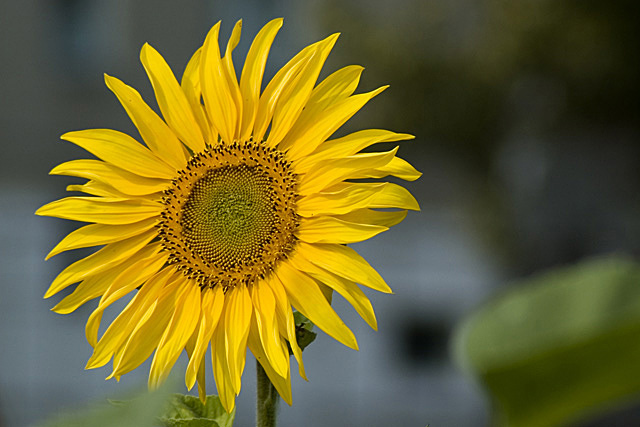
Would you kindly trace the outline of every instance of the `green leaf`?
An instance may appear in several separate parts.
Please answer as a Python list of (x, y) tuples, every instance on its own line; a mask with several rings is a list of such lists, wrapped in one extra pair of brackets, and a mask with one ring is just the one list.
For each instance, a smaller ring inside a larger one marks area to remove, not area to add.
[(295, 325), (299, 327), (304, 328), (310, 331), (313, 329), (314, 325), (308, 318), (298, 311), (294, 311), (293, 313)]
[(202, 404), (198, 397), (188, 395), (174, 394), (171, 397), (160, 420), (165, 426), (172, 427), (232, 427), (235, 416), (235, 408), (229, 415), (224, 409), (218, 397), (214, 395), (207, 396), (206, 404)]
[(161, 417), (160, 420), (163, 426), (170, 427), (219, 427), (219, 424), (215, 420), (211, 419), (200, 418), (184, 419), (172, 419)]
[(529, 427), (563, 425), (602, 411), (640, 393), (640, 265), (623, 258), (609, 258), (584, 262), (573, 267), (560, 269), (525, 280), (503, 295), (490, 302), (473, 315), (458, 329), (455, 339), (455, 350), (459, 361), (480, 380), (492, 397), (499, 425)]
[(315, 340), (317, 335), (313, 330), (314, 324), (300, 312), (294, 310), (294, 321), (296, 325), (296, 337), (298, 345), (302, 351)]

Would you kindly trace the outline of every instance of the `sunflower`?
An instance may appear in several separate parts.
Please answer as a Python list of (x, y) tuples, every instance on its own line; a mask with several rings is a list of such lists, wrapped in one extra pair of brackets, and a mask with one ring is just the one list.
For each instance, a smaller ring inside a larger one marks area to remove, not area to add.
[[(332, 289), (345, 298), (374, 330), (378, 327), (372, 307), (359, 285), (390, 294), (391, 289), (374, 269), (347, 244), (369, 239), (403, 220), (407, 211), (420, 209), (409, 191), (396, 184), (362, 179), (392, 176), (411, 181), (421, 176), (408, 162), (396, 156), (397, 147), (387, 152), (359, 152), (376, 143), (413, 139), (411, 135), (376, 129), (364, 130), (329, 140), (337, 129), (386, 87), (354, 95), (363, 67), (347, 65), (315, 85), (325, 60), (338, 38), (337, 33), (303, 49), (276, 73), (263, 91), (261, 87), (267, 56), (283, 19), (275, 19), (263, 27), (252, 42), (238, 82), (231, 55), (240, 38), (241, 20), (235, 26), (222, 57), (218, 42), (220, 23), (216, 24), (188, 63), (180, 84), (160, 54), (146, 43), (139, 56), (150, 80), (163, 118), (157, 115), (133, 88), (105, 74), (106, 85), (114, 93), (137, 128), (145, 146), (123, 133), (105, 128), (68, 132), (61, 137), (87, 150), (98, 159), (73, 160), (56, 166), (50, 174), (87, 178), (86, 184), (68, 186), (66, 190), (86, 193), (54, 201), (40, 208), (35, 214), (90, 223), (68, 234), (46, 257), (73, 249), (102, 246), (98, 251), (68, 266), (56, 277), (46, 293), (45, 299), (77, 283), (77, 287), (52, 309), (66, 315), (91, 299), (101, 297), (86, 325), (86, 338), (94, 349), (86, 369), (98, 368), (113, 360), (112, 378), (118, 379), (153, 355), (149, 378), (151, 389), (163, 382), (184, 349), (189, 357), (185, 380), (189, 390), (197, 383), (201, 398), (205, 395), (205, 352), (211, 347), (213, 373), (223, 407), (232, 411), (239, 390), (248, 346), (283, 399), (291, 404), (289, 350), (297, 360), (300, 375), (306, 379), (301, 351), (297, 343), (292, 306), (326, 333), (350, 348), (358, 349), (356, 339), (329, 304)], [(99, 338), (98, 331), (105, 308), (130, 293), (134, 296)]]

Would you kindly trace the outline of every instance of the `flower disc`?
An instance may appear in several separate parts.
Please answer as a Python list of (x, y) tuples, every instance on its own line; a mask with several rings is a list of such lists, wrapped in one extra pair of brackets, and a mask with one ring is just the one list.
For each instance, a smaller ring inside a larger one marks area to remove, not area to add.
[(166, 194), (164, 201), (166, 205), (159, 228), (163, 244), (171, 252), (170, 263), (174, 264), (188, 276), (197, 279), (201, 286), (212, 287), (219, 283), (225, 288), (242, 282), (250, 283), (272, 269), (277, 261), (285, 256), (293, 247), (297, 216), (295, 212), (296, 180), (281, 152), (259, 143), (249, 142), (217, 146), (193, 156)]

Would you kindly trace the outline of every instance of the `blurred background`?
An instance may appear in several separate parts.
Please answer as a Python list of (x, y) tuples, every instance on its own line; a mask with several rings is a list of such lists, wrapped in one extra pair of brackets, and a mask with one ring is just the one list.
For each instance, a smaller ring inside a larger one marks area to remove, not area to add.
[[(480, 426), (492, 423), (492, 403), (479, 384), (458, 368), (451, 357), (450, 340), (455, 327), (478, 307), (522, 277), (598, 255), (621, 253), (637, 257), (640, 253), (640, 44), (639, 7), (635, 1), (547, 0), (336, 0), (305, 2), (291, 0), (215, 1), (123, 0), (2, 0), (0, 7), (0, 403), (0, 426), (25, 426), (88, 403), (145, 388), (149, 362), (117, 383), (103, 381), (109, 370), (83, 371), (91, 350), (84, 337), (84, 325), (94, 303), (65, 316), (48, 311), (64, 294), (45, 301), (41, 297), (54, 277), (81, 253), (62, 254), (45, 263), (44, 255), (76, 225), (63, 220), (35, 217), (32, 212), (47, 202), (63, 197), (71, 178), (46, 175), (59, 162), (87, 156), (82, 150), (57, 138), (66, 131), (90, 128), (113, 128), (138, 136), (122, 108), (104, 85), (102, 73), (114, 75), (136, 88), (155, 109), (155, 99), (137, 54), (145, 41), (160, 51), (178, 76), (213, 24), (222, 19), (221, 43), (225, 43), (237, 19), (243, 18), (243, 36), (235, 55), (238, 70), (253, 37), (268, 20), (281, 16), (286, 19), (271, 51), (265, 82), (301, 48), (336, 31), (342, 34), (320, 77), (351, 63), (366, 66), (359, 92), (390, 83), (391, 88), (368, 105), (338, 132), (375, 127), (416, 134), (416, 140), (401, 143), (400, 154), (425, 174), (419, 181), (406, 184), (423, 207), (394, 229), (355, 248), (384, 276), (395, 295), (369, 294), (378, 315), (379, 332), (371, 331), (348, 304), (336, 298), (333, 305), (360, 341), (359, 353), (346, 348), (322, 334), (304, 353), (309, 383), (293, 376), (293, 406), (281, 405), (280, 425), (431, 426)], [(255, 373), (249, 355), (235, 425), (252, 425), (254, 416)], [(575, 425), (640, 425), (640, 408), (631, 403)], [(183, 358), (174, 370), (184, 372)]]

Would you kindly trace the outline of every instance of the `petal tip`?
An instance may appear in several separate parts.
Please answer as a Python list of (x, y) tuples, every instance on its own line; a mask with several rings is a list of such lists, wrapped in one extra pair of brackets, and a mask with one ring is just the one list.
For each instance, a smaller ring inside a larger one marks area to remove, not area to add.
[(140, 52), (140, 59), (143, 63), (144, 65), (145, 59), (150, 51), (155, 50), (148, 42), (145, 42), (142, 46)]
[(46, 261), (53, 257), (54, 256), (58, 254), (58, 252), (55, 252), (55, 250), (56, 249), (52, 250), (45, 256), (44, 260)]
[(68, 131), (70, 132), (66, 132), (60, 136), (61, 141), (62, 140), (71, 142), (69, 138), (73, 137), (73, 134), (77, 132), (75, 131)]
[(384, 91), (390, 87), (390, 85), (384, 85), (378, 88), (379, 89), (374, 90), (372, 95), (375, 96), (379, 94)]

